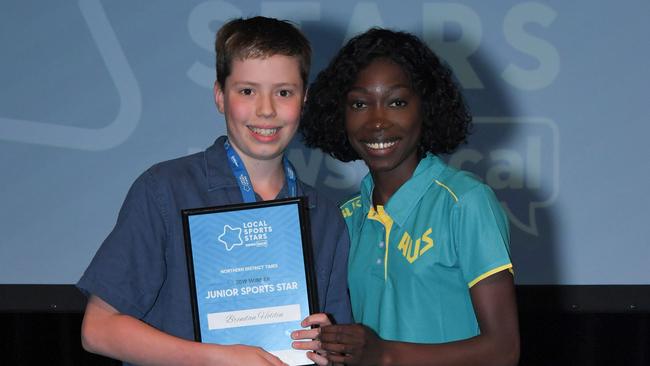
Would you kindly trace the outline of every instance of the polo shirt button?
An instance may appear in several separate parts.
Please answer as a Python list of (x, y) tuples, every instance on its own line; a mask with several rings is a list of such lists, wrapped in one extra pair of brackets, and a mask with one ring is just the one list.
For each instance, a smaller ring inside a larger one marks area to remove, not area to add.
[(379, 243), (379, 248), (383, 248), (384, 247), (384, 243), (385, 242), (381, 241)]
[(379, 257), (376, 261), (376, 264), (379, 265), (383, 262), (382, 261)]

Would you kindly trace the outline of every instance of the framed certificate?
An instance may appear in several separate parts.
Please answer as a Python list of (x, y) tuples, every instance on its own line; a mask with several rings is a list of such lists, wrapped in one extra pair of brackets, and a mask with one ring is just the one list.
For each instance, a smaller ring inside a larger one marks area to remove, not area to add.
[(307, 315), (318, 311), (308, 214), (306, 210), (306, 198), (298, 198), (184, 210), (182, 212), (194, 322), (195, 339), (204, 343), (229, 344), (242, 344), (261, 347), (291, 365), (305, 365), (313, 363), (306, 357), (306, 352), (292, 349), (290, 332), (301, 328), (300, 323)]

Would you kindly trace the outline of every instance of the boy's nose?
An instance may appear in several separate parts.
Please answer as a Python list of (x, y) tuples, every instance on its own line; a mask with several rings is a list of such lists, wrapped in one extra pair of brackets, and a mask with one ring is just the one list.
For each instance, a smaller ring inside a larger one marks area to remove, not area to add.
[(256, 111), (257, 117), (271, 118), (275, 117), (276, 114), (273, 100), (271, 96), (261, 96), (258, 100)]

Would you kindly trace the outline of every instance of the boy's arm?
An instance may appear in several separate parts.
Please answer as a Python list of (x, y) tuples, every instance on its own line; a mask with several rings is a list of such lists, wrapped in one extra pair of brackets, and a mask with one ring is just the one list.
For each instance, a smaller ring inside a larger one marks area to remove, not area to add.
[[(348, 269), (348, 258), (350, 246), (349, 236), (346, 225), (338, 215), (337, 218), (340, 224), (336, 228), (338, 234), (336, 237), (336, 245), (334, 249), (332, 264), (325, 303), (325, 308), (321, 310), (332, 317), (335, 324), (344, 324), (353, 322), (349, 293), (348, 292), (348, 281), (347, 277)], [(335, 214), (339, 215), (338, 210)]]
[(519, 358), (519, 339), (518, 322), (513, 279), (509, 271), (502, 271), (480, 281), (470, 289), (473, 304), (481, 331), (480, 335), (469, 339), (441, 344), (422, 344), (386, 341), (381, 339), (370, 329), (362, 325), (347, 325), (324, 327), (319, 335), (324, 350), (346, 354), (341, 356), (335, 354), (327, 355), (330, 361), (354, 365), (432, 365), (436, 366), (475, 365), (516, 365)]
[(117, 310), (97, 296), (91, 295), (87, 305), (82, 325), (82, 345), (87, 351), (103, 355), (139, 365), (258, 365), (271, 366), (285, 365), (278, 358), (260, 348), (241, 345), (226, 346), (193, 342), (164, 333), (133, 317), (119, 313)]

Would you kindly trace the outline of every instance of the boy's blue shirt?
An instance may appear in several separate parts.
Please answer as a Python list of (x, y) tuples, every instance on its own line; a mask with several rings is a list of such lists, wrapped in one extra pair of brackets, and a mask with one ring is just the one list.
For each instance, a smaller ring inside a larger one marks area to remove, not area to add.
[[(116, 225), (101, 246), (77, 285), (84, 293), (97, 295), (122, 313), (133, 316), (169, 334), (187, 339), (194, 338), (191, 304), (180, 210), (184, 209), (242, 203), (239, 187), (226, 160), (224, 145), (225, 135), (203, 152), (156, 164), (143, 173), (132, 185), (120, 211)], [(317, 193), (312, 187), (298, 181), (298, 195), (308, 197), (311, 232), (320, 311), (332, 314), (338, 323), (348, 323), (352, 321), (347, 288), (347, 262), (349, 239), (345, 224), (336, 205)], [(277, 198), (286, 198), (286, 184)]]

